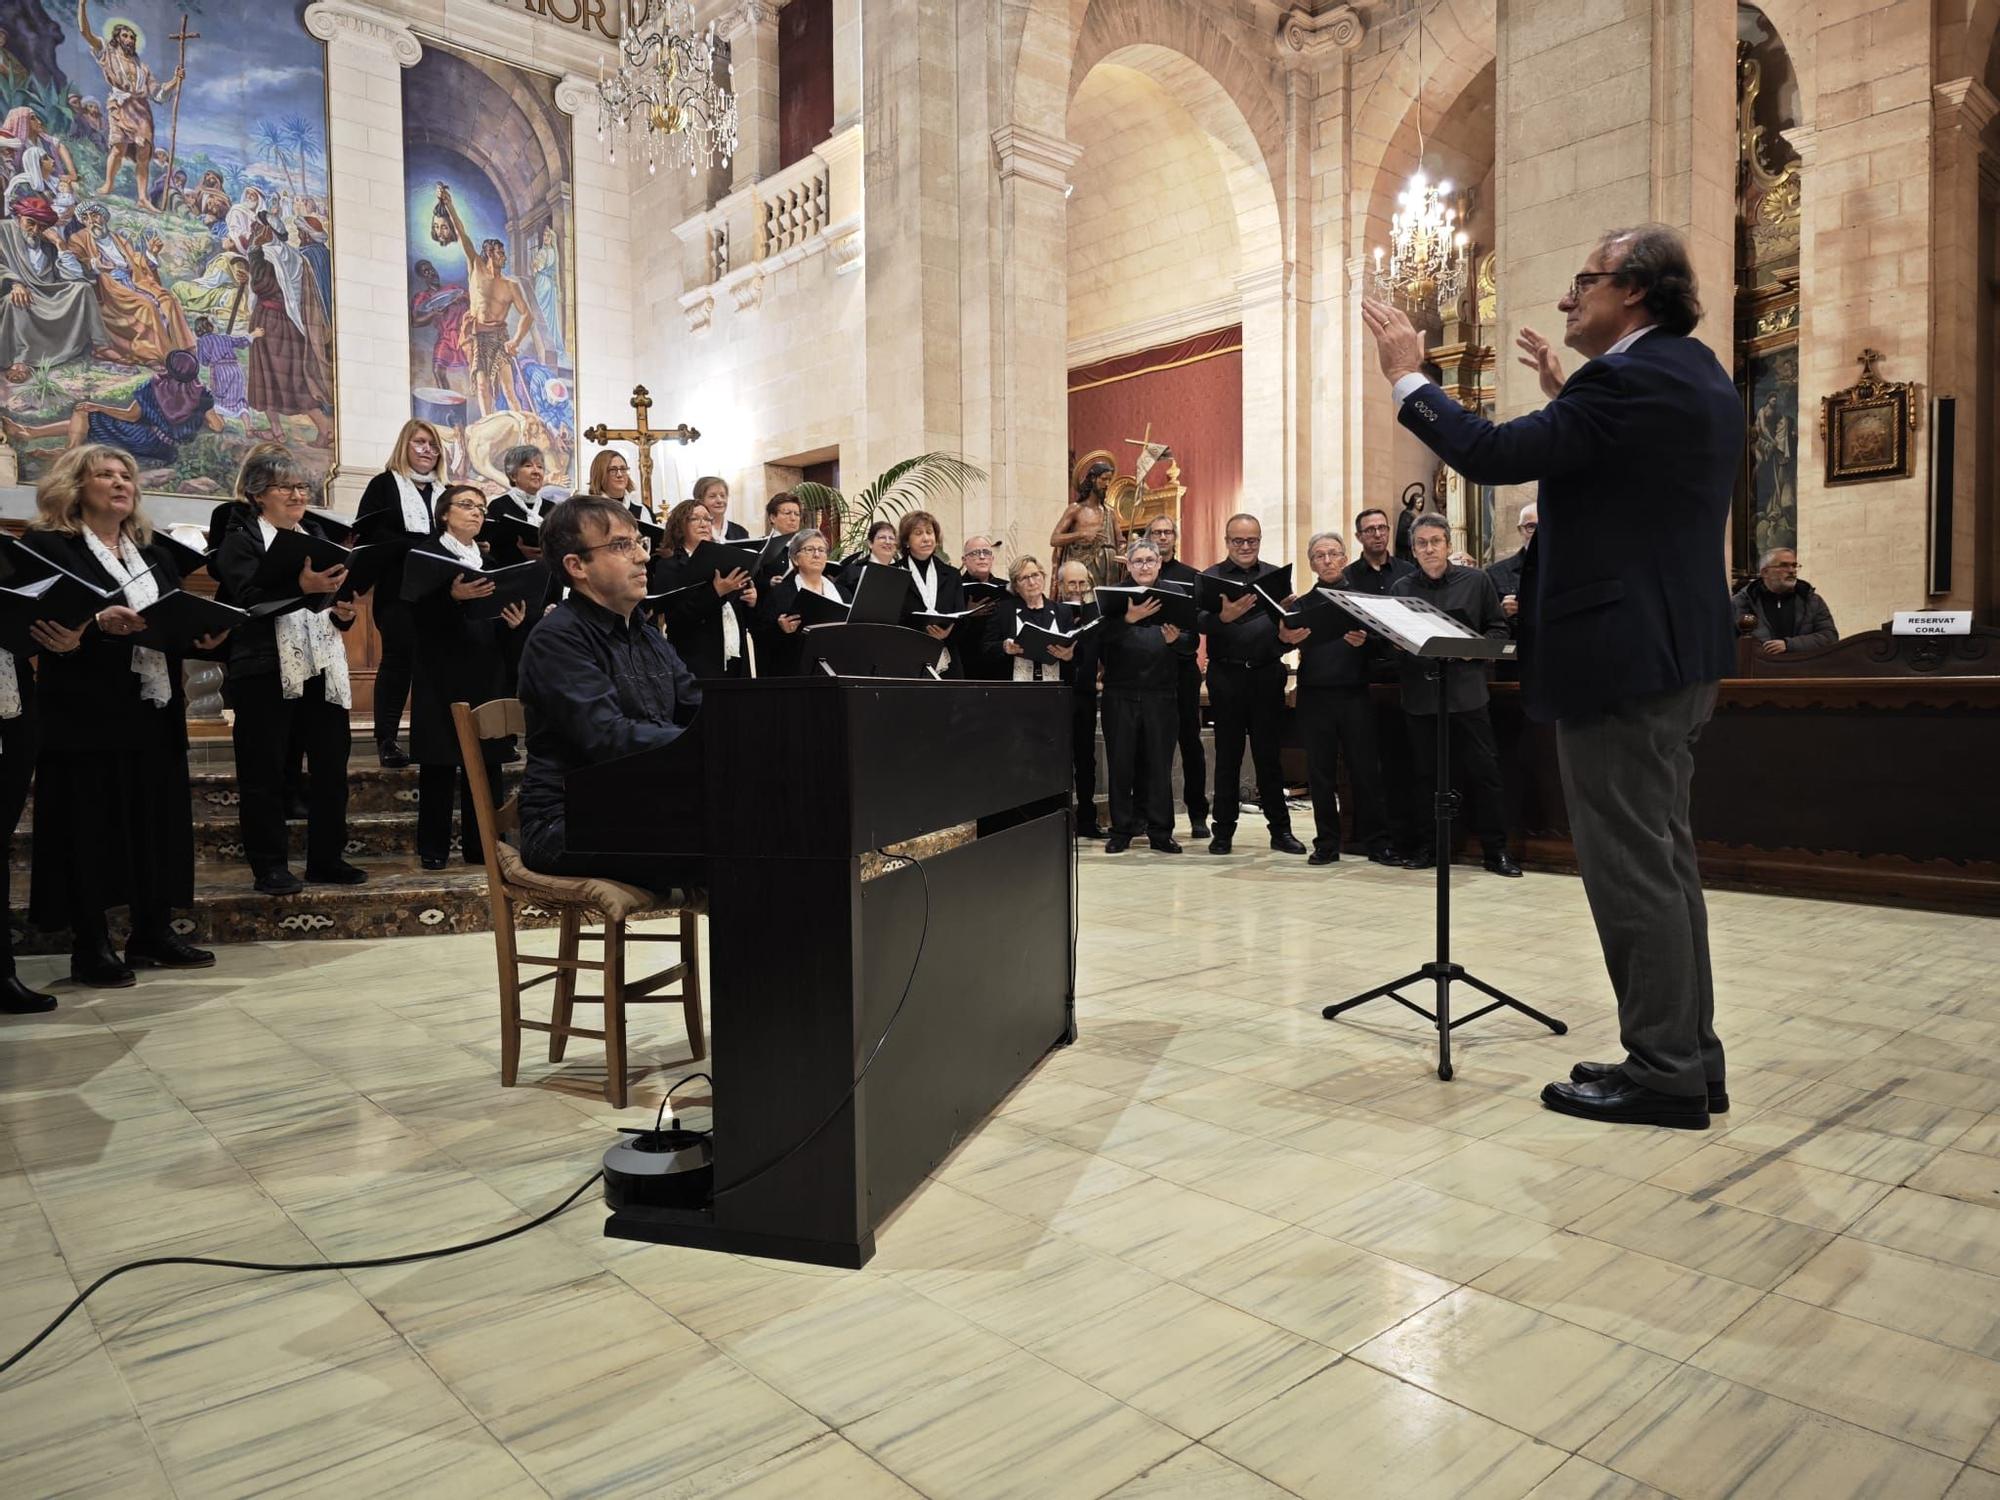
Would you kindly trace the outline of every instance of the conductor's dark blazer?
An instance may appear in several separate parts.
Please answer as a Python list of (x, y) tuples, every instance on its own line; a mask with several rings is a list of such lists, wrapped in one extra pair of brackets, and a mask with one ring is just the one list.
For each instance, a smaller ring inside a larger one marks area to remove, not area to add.
[(1433, 383), (1415, 389), (1401, 405), (1399, 420), (1472, 483), (1502, 485), (1539, 481), (1539, 527), (1525, 558), (1518, 618), (1526, 710), (1537, 720), (1560, 719), (1722, 677), (1734, 666), (1735, 648), (1724, 553), (1726, 524), (1744, 438), (1741, 397), (1712, 351), (1695, 339), (1654, 329), (1623, 352), (1588, 361), (1570, 376), (1559, 395), (1540, 411), (1497, 425), (1465, 410)]

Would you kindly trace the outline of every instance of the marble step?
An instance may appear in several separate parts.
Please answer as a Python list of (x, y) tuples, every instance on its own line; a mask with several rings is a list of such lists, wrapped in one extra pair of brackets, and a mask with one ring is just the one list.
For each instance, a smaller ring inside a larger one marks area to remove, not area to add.
[[(344, 851), (348, 859), (406, 855), (415, 849), (416, 815), (414, 806), (405, 811), (386, 813), (350, 813), (346, 823), (348, 836)], [(240, 862), (243, 856), (240, 830), (234, 817), (224, 820), (203, 820), (194, 824), (196, 861), (221, 863)], [(11, 868), (24, 871), (32, 867), (33, 827), (25, 825), (16, 832), (11, 853)], [(304, 819), (293, 819), (286, 823), (292, 860), (295, 866), (304, 860), (306, 848), (306, 825)]]

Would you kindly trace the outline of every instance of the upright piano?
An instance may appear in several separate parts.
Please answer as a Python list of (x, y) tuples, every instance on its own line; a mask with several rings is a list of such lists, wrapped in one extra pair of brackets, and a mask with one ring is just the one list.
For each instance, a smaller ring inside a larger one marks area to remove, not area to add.
[(1070, 780), (1071, 689), (1055, 684), (816, 677), (706, 682), (699, 716), (672, 745), (573, 772), (565, 788), (572, 850), (673, 855), (697, 860), (708, 896), (715, 1195), (703, 1209), (619, 1208), (606, 1223), (607, 1235), (847, 1267), (869, 1260), (877, 1226), (1052, 1048), (1073, 1040), (1075, 903)]

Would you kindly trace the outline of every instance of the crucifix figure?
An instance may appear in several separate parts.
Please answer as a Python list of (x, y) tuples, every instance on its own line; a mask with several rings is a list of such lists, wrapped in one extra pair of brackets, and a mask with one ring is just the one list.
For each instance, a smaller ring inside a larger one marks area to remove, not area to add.
[(684, 423), (672, 429), (652, 430), (647, 422), (652, 400), (645, 386), (635, 386), (631, 401), (636, 420), (631, 428), (613, 429), (601, 423), (585, 429), (582, 435), (586, 440), (601, 446), (614, 441), (631, 441), (637, 449), (642, 502), (648, 514), (659, 519), (652, 492), (652, 444), (657, 441), (673, 441), (691, 443), (700, 439), (699, 431)]

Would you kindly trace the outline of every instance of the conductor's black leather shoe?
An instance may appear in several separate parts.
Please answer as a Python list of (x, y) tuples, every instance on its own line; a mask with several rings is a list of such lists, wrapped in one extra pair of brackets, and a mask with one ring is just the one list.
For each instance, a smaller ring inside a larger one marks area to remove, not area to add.
[(1202, 818), (1196, 818), (1191, 821), (1190, 832), (1191, 839), (1199, 841), (1208, 838), (1211, 832), (1208, 822)]
[(168, 969), (192, 969), (212, 967), (216, 961), (213, 952), (194, 947), (171, 935), (145, 939), (135, 937), (129, 940), (125, 953), (125, 965), (130, 968), (153, 967)]
[(1170, 836), (1149, 837), (1149, 846), (1153, 851), (1168, 854), (1182, 854), (1183, 846)]
[(1711, 1119), (1705, 1097), (1667, 1095), (1631, 1082), (1620, 1071), (1608, 1078), (1586, 1082), (1560, 1081), (1546, 1085), (1540, 1096), (1545, 1107), (1572, 1116), (1611, 1123), (1645, 1124), (1681, 1129), (1706, 1130)]
[(1226, 855), (1232, 853), (1233, 841), (1233, 833), (1228, 830), (1218, 830), (1210, 840), (1207, 847), (1211, 855)]
[(296, 874), (286, 866), (258, 873), (255, 880), (255, 889), (261, 894), (284, 895), (294, 894), (303, 889), (303, 883)]
[(1289, 831), (1280, 831), (1272, 834), (1270, 838), (1270, 848), (1275, 851), (1294, 855), (1306, 853), (1306, 846)]
[(410, 758), (396, 739), (378, 740), (378, 760), (380, 765), (386, 768), (402, 768), (411, 764)]
[(1113, 855), (1122, 853), (1127, 851), (1132, 843), (1129, 835), (1121, 834), (1112, 834), (1106, 841), (1104, 845), (1104, 853)]
[[(1622, 1076), (1621, 1064), (1585, 1061), (1574, 1064), (1571, 1070), (1571, 1080), (1578, 1083), (1603, 1081), (1615, 1075)], [(1707, 1086), (1708, 1109), (1711, 1114), (1727, 1113), (1730, 1107), (1725, 1084), (1721, 1082), (1710, 1082)]]
[(1522, 869), (1509, 853), (1503, 850), (1486, 855), (1483, 868), (1492, 873), (1509, 878), (1520, 878), (1523, 874)]
[(368, 877), (365, 871), (343, 860), (323, 869), (308, 866), (305, 871), (306, 882), (321, 884), (354, 885), (365, 883)]
[(20, 1015), (43, 1013), (53, 1010), (59, 1004), (55, 996), (32, 990), (15, 975), (8, 975), (0, 979), (0, 1013)]
[(1320, 866), (1340, 861), (1340, 853), (1338, 849), (1330, 848), (1315, 847), (1308, 858), (1308, 864), (1314, 866)]

